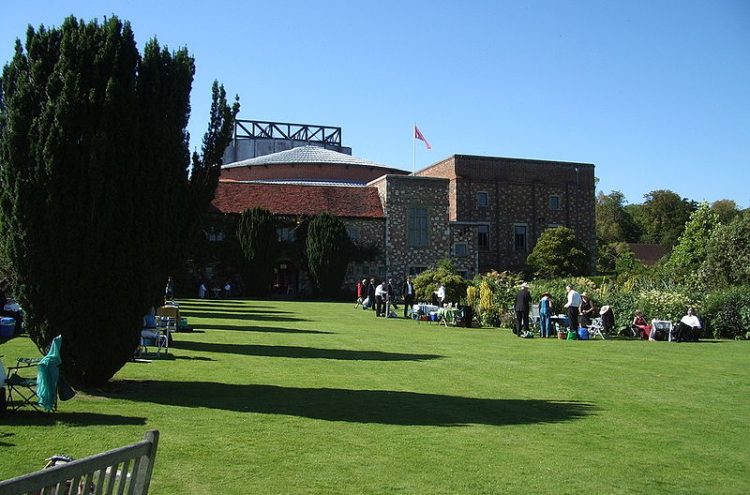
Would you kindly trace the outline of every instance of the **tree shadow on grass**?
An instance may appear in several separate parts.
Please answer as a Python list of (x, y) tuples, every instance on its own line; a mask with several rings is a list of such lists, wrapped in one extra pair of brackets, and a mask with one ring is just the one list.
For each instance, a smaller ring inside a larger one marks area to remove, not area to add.
[(289, 415), (329, 421), (415, 426), (463, 426), (473, 424), (481, 424), (498, 426), (545, 423), (557, 423), (581, 419), (596, 412), (594, 404), (572, 401), (564, 401), (509, 399), (489, 399), (385, 390), (363, 390), (285, 387), (268, 385), (246, 385), (205, 382), (144, 381), (119, 382), (118, 398), (173, 406), (209, 408), (239, 412)]
[(268, 327), (253, 326), (233, 325), (226, 325), (206, 323), (204, 324), (197, 324), (193, 327), (211, 330), (224, 330), (241, 331), (254, 332), (273, 333), (296, 334), (335, 334), (335, 332), (322, 331), (318, 330), (308, 330), (288, 328)]
[(0, 446), (5, 447), (10, 447), (15, 445), (16, 444), (8, 443), (3, 440), (2, 439), (14, 436), (15, 435), (14, 433), (0, 432)]
[(226, 353), (245, 355), (310, 359), (322, 359), (362, 361), (422, 361), (442, 358), (443, 356), (432, 354), (395, 353), (375, 351), (333, 349), (327, 349), (293, 346), (282, 346), (243, 344), (225, 344), (187, 341), (179, 343), (179, 349), (184, 349), (192, 351)]
[(308, 321), (301, 318), (285, 316), (278, 316), (261, 313), (237, 312), (238, 313), (218, 312), (214, 311), (210, 312), (195, 311), (188, 309), (180, 310), (181, 317), (190, 317), (211, 319), (236, 320), (262, 321), (291, 322)]
[(51, 413), (44, 413), (30, 409), (26, 410), (10, 411), (6, 412), (3, 418), (4, 424), (11, 426), (53, 426), (57, 424), (64, 424), (73, 426), (110, 425), (114, 426), (119, 425), (146, 425), (146, 417), (126, 416), (84, 412), (72, 412), (58, 411)]

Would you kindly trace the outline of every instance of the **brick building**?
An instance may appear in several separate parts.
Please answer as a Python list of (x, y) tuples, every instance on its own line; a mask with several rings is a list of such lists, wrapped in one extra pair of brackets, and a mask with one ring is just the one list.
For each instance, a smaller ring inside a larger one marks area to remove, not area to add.
[[(341, 218), (354, 243), (374, 247), (378, 254), (368, 260), (350, 263), (345, 283), (350, 288), (358, 278), (374, 276), (378, 278), (391, 277), (400, 282), (406, 274), (416, 274), (444, 258), (450, 258), (461, 274), (468, 277), (491, 270), (521, 270), (537, 239), (545, 229), (560, 226), (570, 227), (591, 253), (595, 252), (595, 197), (594, 168), (592, 164), (462, 155), (455, 155), (412, 174), (323, 148), (305, 146), (225, 165), (212, 208), (214, 214), (237, 216), (247, 208), (258, 206), (288, 220), (322, 212), (329, 212)], [(303, 266), (288, 256), (281, 256), (276, 267), (278, 291), (286, 293), (307, 293), (310, 285)], [(287, 235), (282, 229), (280, 237)]]

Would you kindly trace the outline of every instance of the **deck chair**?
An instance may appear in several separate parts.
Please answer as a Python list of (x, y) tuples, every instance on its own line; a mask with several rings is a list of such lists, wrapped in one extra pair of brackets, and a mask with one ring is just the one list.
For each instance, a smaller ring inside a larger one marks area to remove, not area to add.
[(540, 317), (539, 308), (539, 304), (533, 304), (531, 307), (530, 325), (534, 328), (539, 330), (541, 333)]

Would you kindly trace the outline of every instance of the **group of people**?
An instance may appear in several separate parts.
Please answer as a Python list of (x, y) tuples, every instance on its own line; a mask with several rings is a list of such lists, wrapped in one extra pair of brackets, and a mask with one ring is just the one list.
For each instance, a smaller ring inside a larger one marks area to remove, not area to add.
[[(580, 325), (589, 326), (594, 313), (594, 305), (586, 293), (579, 294), (572, 285), (566, 285), (567, 300), (564, 306), (567, 312), (568, 328), (577, 330)], [(514, 307), (516, 318), (513, 333), (520, 337), (529, 336), (529, 314), (532, 304), (532, 300), (528, 283), (523, 282), (516, 296)], [(539, 301), (539, 312), (540, 334), (541, 338), (550, 338), (555, 337), (552, 324), (553, 308), (553, 298), (549, 292), (544, 292)]]
[[(693, 308), (689, 307), (686, 313), (677, 324), (672, 326), (670, 339), (679, 342), (694, 342), (698, 341), (702, 329), (702, 325), (700, 320), (694, 312)], [(636, 310), (631, 326), (636, 335), (644, 339), (655, 340), (659, 340), (666, 337), (658, 334), (658, 330), (648, 323), (641, 310)]]
[[(376, 278), (366, 279), (356, 282), (356, 290), (357, 298), (353, 308), (375, 309), (375, 317), (391, 317), (396, 316), (395, 310), (398, 310), (394, 288), (393, 279), (389, 278), (376, 285)], [(403, 302), (403, 318), (410, 318), (409, 311), (414, 305), (416, 293), (411, 277), (407, 276), (401, 286), (401, 295)], [(432, 298), (434, 305), (442, 306), (446, 298), (446, 290), (444, 284), (438, 284)]]
[(390, 311), (391, 307), (396, 308), (392, 279), (384, 280), (377, 285), (374, 277), (369, 280), (365, 279), (356, 283), (356, 287), (357, 299), (354, 306), (356, 308), (361, 306), (365, 310), (374, 308), (376, 317), (383, 317), (390, 316)]

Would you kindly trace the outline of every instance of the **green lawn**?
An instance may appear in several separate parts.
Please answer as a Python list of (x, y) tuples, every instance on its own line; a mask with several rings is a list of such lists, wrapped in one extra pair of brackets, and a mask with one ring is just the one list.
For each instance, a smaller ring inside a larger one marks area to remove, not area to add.
[[(449, 328), (399, 319), (382, 319), (344, 303), (188, 300), (180, 306), (197, 332), (177, 335), (171, 359), (127, 364), (104, 391), (79, 395), (51, 415), (29, 412), (0, 416), (0, 480), (36, 469), (53, 453), (81, 457), (140, 440), (147, 428), (161, 431), (151, 494), (384, 494), (617, 493), (750, 494), (750, 345), (746, 342), (724, 341), (693, 344), (620, 340), (586, 342), (515, 338), (509, 330)], [(16, 356), (32, 354), (34, 347), (27, 338), (15, 338), (0, 347), (6, 367)]]

